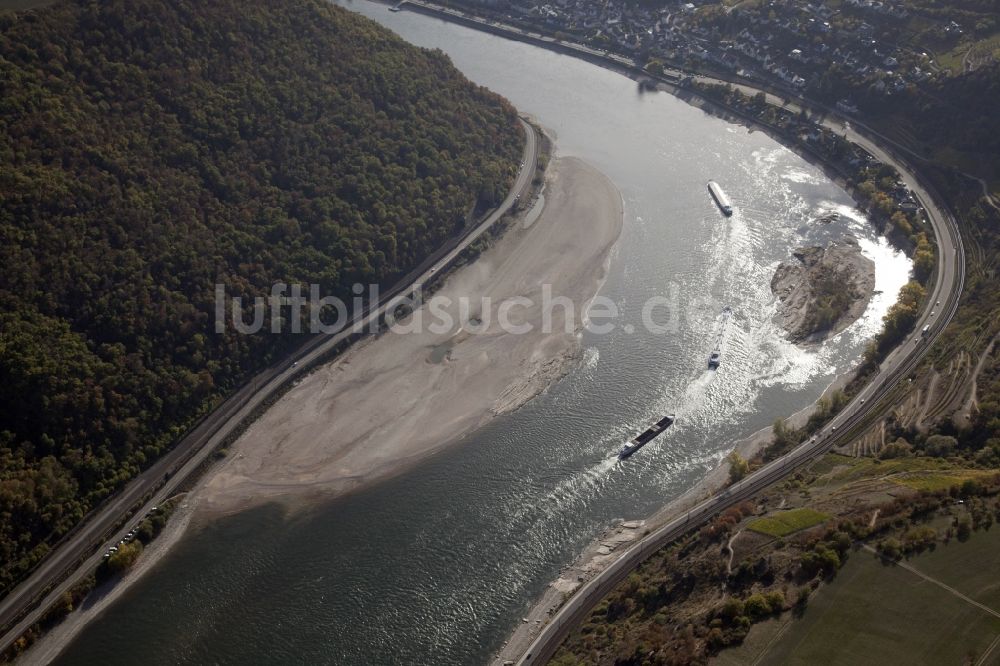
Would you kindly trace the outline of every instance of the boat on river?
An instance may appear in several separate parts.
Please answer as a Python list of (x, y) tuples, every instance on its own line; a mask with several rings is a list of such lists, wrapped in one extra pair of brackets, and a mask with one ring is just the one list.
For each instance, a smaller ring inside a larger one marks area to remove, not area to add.
[(722, 312), (722, 322), (716, 340), (714, 348), (709, 357), (708, 364), (708, 369), (717, 369), (721, 363), (721, 352), (727, 329), (732, 313), (731, 307), (726, 306)]
[(708, 181), (708, 188), (713, 198), (720, 209), (727, 217), (733, 215), (733, 209), (731, 201), (719, 185), (714, 181)]
[(675, 421), (675, 414), (668, 414), (637, 436), (630, 442), (625, 445), (617, 455), (620, 460), (627, 458), (667, 430)]

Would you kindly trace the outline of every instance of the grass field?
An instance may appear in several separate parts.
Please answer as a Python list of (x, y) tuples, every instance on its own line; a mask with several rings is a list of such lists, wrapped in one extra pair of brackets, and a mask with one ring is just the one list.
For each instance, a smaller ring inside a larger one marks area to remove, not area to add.
[[(720, 653), (717, 664), (941, 664), (980, 663), (981, 657), (1000, 635), (1000, 620), (939, 586), (897, 566), (886, 565), (865, 550), (853, 553), (834, 581), (814, 594), (802, 619), (792, 619), (790, 615), (755, 626), (741, 647)], [(911, 559), (907, 563), (924, 574), (993, 609), (1000, 611), (1000, 585), (996, 573), (1000, 568), (1000, 529), (977, 533), (966, 543), (955, 542)], [(982, 664), (1000, 664), (1000, 644)]]
[(980, 64), (990, 59), (1000, 57), (1000, 34), (993, 35), (971, 42), (963, 41), (950, 51), (941, 54), (938, 58), (938, 64), (951, 70), (953, 74), (961, 74), (964, 70), (964, 62), (967, 52), (974, 64)]
[(913, 559), (911, 564), (928, 576), (941, 580), (965, 595), (1000, 612), (1000, 530), (995, 525), (989, 532), (976, 532), (968, 542), (961, 544), (955, 542)]
[(776, 537), (781, 537), (821, 523), (830, 518), (830, 515), (807, 508), (799, 508), (781, 512), (751, 522), (747, 527), (752, 531)]
[(880, 460), (868, 457), (857, 458), (836, 454), (828, 454), (812, 468), (819, 476), (824, 477), (822, 485), (854, 481), (866, 478), (883, 478), (896, 483), (919, 490), (945, 490), (953, 486), (960, 485), (966, 480), (987, 477), (996, 472), (985, 470), (967, 469), (946, 459), (922, 456)]
[(836, 474), (837, 478), (851, 479), (869, 476), (883, 476), (900, 472), (952, 470), (956, 466), (945, 459), (922, 456), (899, 458), (884, 460), (868, 457), (852, 457), (839, 454), (829, 454), (813, 469), (820, 474), (832, 471), (837, 468)]
[(947, 472), (916, 472), (895, 476), (889, 479), (895, 483), (919, 490), (929, 491), (946, 490), (960, 485), (967, 480), (981, 479), (996, 473), (985, 470), (955, 470)]

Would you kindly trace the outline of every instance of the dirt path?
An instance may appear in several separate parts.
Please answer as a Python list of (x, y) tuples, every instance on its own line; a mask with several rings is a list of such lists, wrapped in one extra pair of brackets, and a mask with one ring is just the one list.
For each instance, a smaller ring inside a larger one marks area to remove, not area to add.
[(732, 566), (735, 554), (733, 547), (733, 543), (738, 536), (742, 533), (742, 530), (738, 530), (727, 542), (727, 549), (729, 552), (729, 556), (727, 562), (727, 575), (732, 575)]
[(880, 512), (880, 509), (876, 509), (873, 513), (868, 525), (869, 530), (875, 528), (876, 521)]
[(985, 651), (980, 659), (976, 662), (976, 666), (984, 666), (993, 651), (997, 646), (1000, 642), (1000, 636), (999, 634), (995, 640), (991, 643)]
[(978, 182), (982, 188), (983, 197), (988, 205), (995, 209), (996, 211), (1000, 212), (1000, 205), (997, 204), (993, 197), (985, 180), (977, 176), (963, 172), (962, 173), (963, 175)]
[(987, 359), (991, 354), (1000, 334), (996, 334), (991, 340), (980, 356), (970, 379), (970, 392), (966, 401), (963, 405), (958, 416), (966, 426), (971, 425), (972, 414), (974, 409), (978, 409), (977, 396), (977, 383), (978, 377), (981, 373)]
[(751, 663), (751, 666), (756, 666), (762, 662), (764, 658), (768, 655), (771, 649), (785, 634), (795, 621), (792, 617), (783, 619), (783, 624), (774, 634), (757, 655)]

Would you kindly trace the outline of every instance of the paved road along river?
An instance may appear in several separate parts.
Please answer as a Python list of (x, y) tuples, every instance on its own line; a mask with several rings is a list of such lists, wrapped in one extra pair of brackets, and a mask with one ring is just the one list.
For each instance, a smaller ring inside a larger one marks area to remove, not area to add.
[[(409, 12), (389, 13), (385, 6), (357, 1), (348, 6), (375, 18), (419, 45), (443, 49), (470, 78), (503, 94), (553, 133), (561, 153), (581, 157), (608, 175), (621, 190), (625, 204), (625, 228), (602, 293), (616, 301), (621, 314), (613, 333), (583, 336), (584, 361), (546, 394), (400, 478), (288, 519), (271, 506), (218, 521), (190, 536), (75, 641), (61, 663), (96, 664), (117, 659), (123, 645), (143, 646), (144, 658), (153, 663), (392, 663), (468, 664), (485, 661), (560, 567), (614, 519), (645, 517), (692, 485), (742, 437), (813, 402), (837, 373), (851, 367), (907, 276), (910, 262), (887, 247), (854, 211), (850, 198), (809, 164), (762, 133), (726, 123), (665, 94), (641, 94), (633, 81), (588, 63)], [(807, 350), (790, 345), (770, 320), (774, 310), (769, 284), (775, 266), (799, 245), (823, 243), (853, 233), (876, 263), (878, 294), (861, 320), (831, 341)], [(668, 411), (678, 414), (677, 425), (626, 463), (618, 464), (611, 456), (621, 443)], [(724, 305), (734, 309), (719, 372), (706, 371), (713, 330)], [(704, 185), (717, 179), (736, 204), (734, 216), (722, 218)], [(642, 308), (653, 297), (666, 304), (656, 317), (668, 332), (655, 335), (643, 327)], [(810, 222), (820, 213), (840, 211), (840, 220), (827, 225)]]

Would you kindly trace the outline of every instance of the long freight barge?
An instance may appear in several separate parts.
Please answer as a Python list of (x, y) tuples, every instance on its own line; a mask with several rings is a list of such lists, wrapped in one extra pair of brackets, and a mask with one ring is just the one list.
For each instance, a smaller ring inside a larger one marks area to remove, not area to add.
[(618, 455), (619, 460), (627, 458), (668, 429), (674, 423), (675, 419), (674, 414), (669, 414), (658, 421), (646, 430), (637, 436), (629, 443), (622, 448)]
[(731, 202), (728, 197), (719, 185), (714, 181), (708, 181), (708, 188), (713, 198), (720, 209), (727, 217), (733, 215), (733, 208)]

